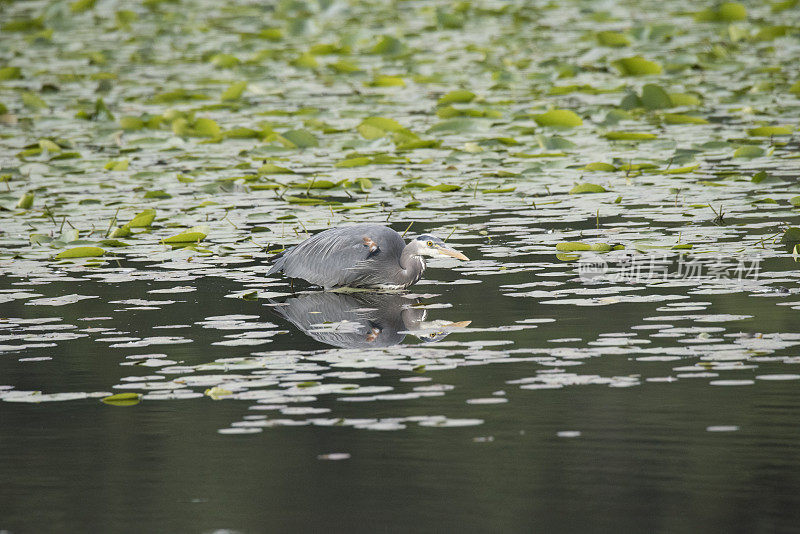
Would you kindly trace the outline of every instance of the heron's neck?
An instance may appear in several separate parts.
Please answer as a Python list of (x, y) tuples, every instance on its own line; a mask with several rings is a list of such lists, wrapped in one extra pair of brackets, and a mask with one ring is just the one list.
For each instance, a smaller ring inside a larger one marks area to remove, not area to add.
[(399, 274), (401, 278), (400, 283), (406, 286), (411, 285), (420, 279), (426, 267), (424, 259), (422, 257), (414, 255), (413, 248), (411, 244), (405, 246), (399, 260), (401, 270)]

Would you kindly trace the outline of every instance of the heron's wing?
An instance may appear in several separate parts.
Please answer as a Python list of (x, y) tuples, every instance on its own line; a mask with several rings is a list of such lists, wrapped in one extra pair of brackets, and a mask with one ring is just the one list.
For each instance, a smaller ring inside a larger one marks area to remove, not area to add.
[[(381, 283), (372, 281), (380, 275), (377, 269), (379, 265), (390, 261), (393, 254), (398, 256), (405, 242), (393, 230), (377, 225), (355, 225), (327, 230), (316, 235), (288, 250), (271, 269), (269, 274), (281, 270), (289, 277), (303, 279), (311, 283), (328, 288), (332, 287), (357, 284), (362, 280), (366, 283)], [(398, 251), (399, 242), (403, 244)]]

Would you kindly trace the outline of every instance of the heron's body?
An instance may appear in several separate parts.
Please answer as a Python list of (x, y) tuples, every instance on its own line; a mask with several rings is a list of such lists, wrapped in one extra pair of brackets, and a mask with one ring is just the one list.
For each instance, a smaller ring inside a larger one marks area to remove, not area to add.
[(421, 236), (407, 244), (397, 232), (385, 226), (373, 224), (358, 224), (326, 230), (289, 249), (277, 260), (268, 273), (284, 272), (289, 278), (299, 278), (328, 289), (339, 287), (355, 287), (389, 289), (401, 289), (411, 286), (420, 279), (426, 267), (423, 256), (443, 255), (466, 260), (464, 255), (452, 249), (447, 248), (441, 240), (432, 236)]

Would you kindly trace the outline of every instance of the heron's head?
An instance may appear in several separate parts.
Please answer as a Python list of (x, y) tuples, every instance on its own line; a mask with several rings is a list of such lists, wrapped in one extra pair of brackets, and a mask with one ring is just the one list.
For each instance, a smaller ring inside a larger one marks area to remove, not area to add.
[(417, 237), (413, 242), (415, 249), (415, 255), (420, 256), (425, 256), (433, 258), (450, 257), (465, 261), (469, 260), (466, 256), (460, 252), (448, 246), (440, 238), (426, 234)]

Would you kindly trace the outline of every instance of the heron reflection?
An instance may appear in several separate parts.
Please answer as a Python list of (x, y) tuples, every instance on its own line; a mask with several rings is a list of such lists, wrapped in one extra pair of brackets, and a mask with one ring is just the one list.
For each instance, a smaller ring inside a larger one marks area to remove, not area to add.
[(345, 348), (368, 348), (385, 347), (401, 343), (409, 333), (426, 342), (437, 341), (447, 336), (453, 329), (469, 325), (471, 321), (454, 322), (442, 321), (426, 321), (427, 310), (417, 306), (419, 301), (401, 294), (367, 292), (351, 293), (319, 292), (290, 298), (281, 303), (275, 303), (274, 310), (310, 337), (325, 344)]

